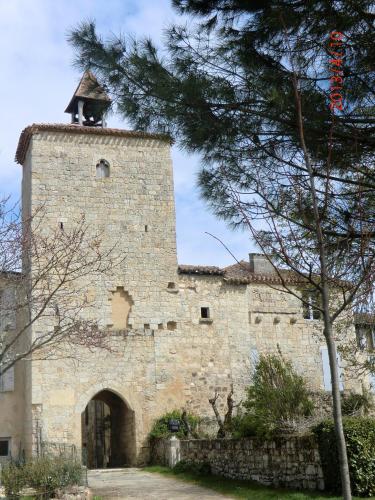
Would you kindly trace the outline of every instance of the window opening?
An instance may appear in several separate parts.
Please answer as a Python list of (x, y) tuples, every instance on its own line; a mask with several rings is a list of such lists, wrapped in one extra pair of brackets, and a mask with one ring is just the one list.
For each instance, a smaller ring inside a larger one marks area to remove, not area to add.
[(208, 319), (210, 318), (210, 314), (209, 307), (201, 307), (201, 318), (204, 319)]
[(303, 301), (303, 315), (304, 319), (317, 320), (321, 319), (321, 312), (319, 308), (319, 298), (317, 292), (313, 291), (304, 291), (302, 297)]
[(10, 439), (0, 439), (0, 457), (9, 457), (10, 453)]
[(102, 158), (96, 166), (96, 177), (99, 178), (108, 178), (110, 175), (110, 167), (109, 162), (103, 159)]

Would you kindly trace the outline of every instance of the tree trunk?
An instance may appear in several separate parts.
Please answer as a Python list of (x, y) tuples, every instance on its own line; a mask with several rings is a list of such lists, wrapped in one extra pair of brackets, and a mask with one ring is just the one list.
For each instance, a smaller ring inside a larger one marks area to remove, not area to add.
[(185, 429), (185, 434), (187, 438), (190, 438), (192, 434), (191, 427), (188, 420), (187, 416), (187, 412), (184, 408), (181, 417), (181, 419), (184, 425)]
[(337, 363), (336, 348), (332, 333), (332, 325), (330, 312), (329, 293), (328, 274), (325, 242), (318, 202), (317, 190), (316, 189), (314, 172), (305, 140), (304, 131), (301, 98), (298, 88), (297, 77), (293, 68), (293, 85), (295, 94), (300, 140), (309, 177), (309, 183), (311, 191), (311, 197), (316, 235), (317, 250), (319, 255), (320, 267), (320, 278), (319, 289), (322, 301), (322, 306), (324, 322), (324, 333), (328, 350), (332, 385), (333, 415), (339, 460), (340, 471), (342, 490), (344, 500), (352, 500), (349, 470), (345, 437), (343, 429), (341, 405)]
[(217, 438), (223, 438), (225, 437), (225, 433), (224, 424), (216, 405), (216, 402), (218, 398), (218, 394), (216, 391), (214, 397), (209, 399), (209, 403), (210, 403), (213, 409), (219, 428), (218, 432), (217, 433)]
[[(330, 368), (332, 384), (333, 415), (336, 437), (339, 460), (343, 499), (348, 500), (352, 499), (351, 491), (349, 467), (347, 455), (346, 442), (343, 428), (341, 402), (341, 398), (339, 384), (339, 379), (337, 357), (336, 346), (332, 336), (332, 327), (325, 310), (324, 319), (324, 333), (328, 350)], [(322, 308), (326, 309), (324, 303)]]
[(233, 413), (234, 406), (233, 393), (234, 393), (233, 389), (233, 385), (232, 383), (231, 388), (231, 389), (227, 397), (227, 411), (224, 418), (223, 428), (226, 436), (227, 432), (231, 430), (231, 426)]

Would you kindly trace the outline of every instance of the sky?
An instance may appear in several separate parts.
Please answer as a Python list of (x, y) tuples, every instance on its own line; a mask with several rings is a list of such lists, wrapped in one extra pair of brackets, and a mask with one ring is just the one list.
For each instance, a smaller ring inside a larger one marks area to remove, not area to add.
[[(68, 30), (85, 20), (95, 19), (98, 30), (104, 37), (113, 33), (127, 33), (137, 36), (149, 35), (159, 44), (165, 28), (175, 20), (179, 19), (176, 12), (172, 9), (170, 0), (0, 0), (0, 66), (1, 70), (0, 87), (1, 110), (0, 133), (0, 196), (11, 195), (16, 199), (20, 197), (21, 167), (13, 161), (19, 136), (23, 128), (33, 123), (70, 123), (70, 117), (64, 111), (82, 75), (73, 66), (74, 52), (66, 40)], [(213, 234), (228, 246), (237, 259), (247, 259), (248, 251), (254, 251), (254, 246), (246, 232), (233, 231), (211, 213), (207, 205), (200, 197), (196, 182), (196, 175), (199, 168), (199, 157), (184, 153), (174, 146), (172, 152), (174, 171), (177, 229), (177, 247), (179, 263), (224, 266), (234, 263), (234, 259), (222, 245), (205, 232)], [(108, 126), (116, 128), (130, 128), (123, 118), (112, 114), (108, 121)]]

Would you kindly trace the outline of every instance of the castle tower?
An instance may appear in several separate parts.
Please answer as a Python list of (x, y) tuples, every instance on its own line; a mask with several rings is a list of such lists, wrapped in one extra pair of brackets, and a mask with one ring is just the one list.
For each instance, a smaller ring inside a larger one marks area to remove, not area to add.
[[(104, 248), (114, 248), (115, 254), (124, 258), (105, 278), (96, 281), (89, 277), (81, 283), (96, 303), (90, 313), (102, 328), (117, 331), (128, 331), (131, 338), (120, 345), (121, 354), (80, 352), (80, 363), (75, 374), (65, 360), (35, 361), (30, 365), (26, 383), (26, 405), (24, 446), (28, 454), (34, 452), (40, 439), (50, 442), (69, 442), (81, 446), (81, 416), (89, 400), (105, 390), (112, 391), (98, 397), (108, 408), (116, 404), (115, 398), (122, 398), (116, 411), (125, 413), (123, 421), (131, 422), (123, 432), (133, 441), (133, 447), (128, 451), (127, 462), (134, 463), (136, 454), (135, 420), (139, 421), (138, 428), (142, 429), (142, 405), (139, 398), (142, 391), (153, 391), (147, 385), (144, 370), (152, 369), (153, 357), (152, 330), (163, 328), (174, 319), (176, 295), (170, 292), (177, 280), (177, 268), (173, 179), (169, 137), (157, 134), (106, 128), (104, 116), (110, 104), (109, 98), (91, 74), (86, 72), (66, 110), (72, 115), (72, 124), (33, 124), (22, 131), (15, 160), (23, 166), (22, 199), (24, 216), (34, 214), (43, 206), (43, 231), (52, 232), (57, 228), (70, 229), (82, 216), (92, 234), (99, 233)], [(31, 338), (43, 331), (45, 318), (33, 323)]]

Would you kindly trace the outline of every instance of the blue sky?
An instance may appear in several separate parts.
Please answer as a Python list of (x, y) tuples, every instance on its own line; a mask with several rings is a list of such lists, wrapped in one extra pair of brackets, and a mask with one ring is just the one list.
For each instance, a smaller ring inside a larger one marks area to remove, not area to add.
[[(18, 199), (20, 191), (21, 168), (13, 162), (20, 131), (32, 123), (68, 123), (70, 118), (64, 111), (81, 75), (72, 67), (73, 51), (66, 41), (67, 31), (83, 20), (95, 18), (99, 30), (103, 35), (122, 32), (140, 36), (149, 35), (156, 41), (160, 41), (165, 27), (178, 17), (170, 5), (170, 0), (0, 0), (0, 63), (1, 70), (0, 86), (1, 108), (0, 149), (0, 196), (11, 194)], [(223, 221), (217, 220), (199, 197), (196, 181), (196, 173), (199, 166), (199, 157), (185, 154), (174, 147), (173, 152), (177, 223), (177, 243), (179, 263), (200, 264), (224, 266), (233, 263), (233, 259), (221, 245), (204, 232), (210, 232), (226, 243), (238, 259), (247, 258), (247, 254), (254, 247), (246, 233), (229, 230)], [(117, 116), (110, 116), (109, 127), (129, 128), (126, 122)]]

